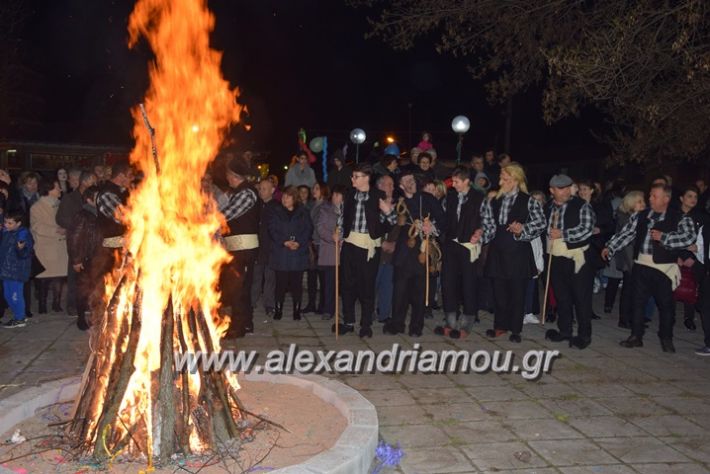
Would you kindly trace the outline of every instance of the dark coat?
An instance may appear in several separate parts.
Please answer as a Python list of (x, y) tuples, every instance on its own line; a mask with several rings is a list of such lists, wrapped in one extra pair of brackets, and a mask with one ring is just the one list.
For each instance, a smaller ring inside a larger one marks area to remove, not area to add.
[[(308, 244), (311, 238), (313, 229), (308, 210), (303, 206), (297, 206), (292, 212), (288, 212), (285, 207), (279, 206), (268, 224), (269, 234), (273, 243), (271, 254), (269, 260), (269, 267), (276, 271), (305, 271), (309, 266), (309, 253)], [(284, 241), (295, 240), (299, 245), (298, 249), (292, 250), (284, 246)]]
[(352, 184), (351, 180), (352, 170), (348, 165), (345, 165), (339, 170), (334, 166), (329, 170), (328, 175), (327, 183), (328, 187), (332, 190), (335, 185), (340, 185), (346, 188), (350, 188)]
[[(633, 265), (633, 242), (618, 251), (613, 256), (616, 269), (622, 272), (630, 272)], [(627, 224), (630, 219), (631, 215), (619, 210), (616, 217), (616, 232), (619, 232)]]
[[(21, 227), (15, 231), (2, 230), (2, 237), (0, 241), (0, 280), (12, 280), (25, 282), (29, 280), (31, 271), (33, 246), (34, 242), (31, 234), (26, 227)], [(18, 242), (24, 241), (25, 245), (23, 249), (18, 249)]]
[(102, 235), (98, 226), (97, 215), (84, 207), (74, 216), (67, 232), (67, 243), (70, 265), (84, 264), (88, 268), (88, 264), (102, 243)]
[(75, 190), (62, 197), (56, 215), (56, 224), (67, 230), (71, 226), (75, 217), (82, 209), (83, 205), (83, 201), (81, 193), (77, 190)]
[(257, 261), (261, 264), (266, 265), (269, 263), (273, 242), (269, 233), (269, 223), (279, 208), (283, 208), (279, 201), (273, 199), (266, 203), (260, 201), (261, 210), (259, 214), (260, 218), (259, 227), (259, 245)]

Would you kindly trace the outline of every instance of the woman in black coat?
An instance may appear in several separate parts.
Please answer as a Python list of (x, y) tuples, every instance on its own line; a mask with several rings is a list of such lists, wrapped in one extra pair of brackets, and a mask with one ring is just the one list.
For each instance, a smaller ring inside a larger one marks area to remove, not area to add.
[(293, 304), (293, 320), (301, 320), (300, 310), (303, 272), (309, 267), (308, 243), (311, 237), (313, 229), (308, 210), (304, 206), (299, 204), (298, 191), (296, 187), (288, 187), (283, 190), (282, 199), (282, 206), (276, 209), (273, 216), (268, 225), (268, 230), (273, 243), (269, 261), (269, 265), (275, 272), (276, 279), (275, 292), (275, 308), (274, 319), (281, 319), (285, 295), (287, 291), (291, 293)]

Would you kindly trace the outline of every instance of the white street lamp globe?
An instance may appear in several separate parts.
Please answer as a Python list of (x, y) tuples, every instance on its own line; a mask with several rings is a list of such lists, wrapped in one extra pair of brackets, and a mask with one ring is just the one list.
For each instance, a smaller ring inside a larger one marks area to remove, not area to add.
[(451, 126), (453, 131), (458, 134), (465, 134), (470, 128), (470, 121), (466, 116), (460, 115), (455, 117), (452, 121)]
[(364, 143), (366, 139), (366, 135), (365, 131), (359, 128), (354, 128), (350, 133), (350, 139), (353, 143), (358, 145)]

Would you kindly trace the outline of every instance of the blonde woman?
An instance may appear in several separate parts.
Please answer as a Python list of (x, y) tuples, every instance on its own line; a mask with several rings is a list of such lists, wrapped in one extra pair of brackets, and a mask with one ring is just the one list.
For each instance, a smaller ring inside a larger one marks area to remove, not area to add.
[[(604, 313), (612, 312), (618, 289), (622, 279), (624, 283), (620, 297), (618, 326), (625, 329), (631, 329), (632, 306), (630, 277), (633, 264), (633, 245), (629, 244), (614, 255), (605, 271), (608, 278), (608, 282), (605, 295)], [(616, 230), (617, 234), (624, 227), (634, 213), (642, 211), (646, 208), (644, 194), (640, 191), (630, 191), (624, 197), (617, 211), (616, 218)]]
[(490, 242), (485, 269), (485, 275), (493, 280), (495, 315), (494, 328), (486, 331), (488, 337), (495, 338), (510, 332), (509, 341), (519, 343), (523, 324), (525, 296), (528, 282), (537, 272), (531, 242), (543, 233), (546, 227), (545, 217), (540, 203), (528, 194), (525, 174), (521, 164), (513, 162), (501, 168), (500, 179), (500, 189), (494, 198), (486, 202), (483, 209), (484, 242)]

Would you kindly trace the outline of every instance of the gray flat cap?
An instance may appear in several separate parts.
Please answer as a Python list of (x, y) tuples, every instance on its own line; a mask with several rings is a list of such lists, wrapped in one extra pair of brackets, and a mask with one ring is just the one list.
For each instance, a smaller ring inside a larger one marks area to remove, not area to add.
[(550, 180), (549, 183), (549, 187), (562, 188), (567, 187), (573, 185), (573, 180), (568, 176), (563, 174), (554, 175)]

